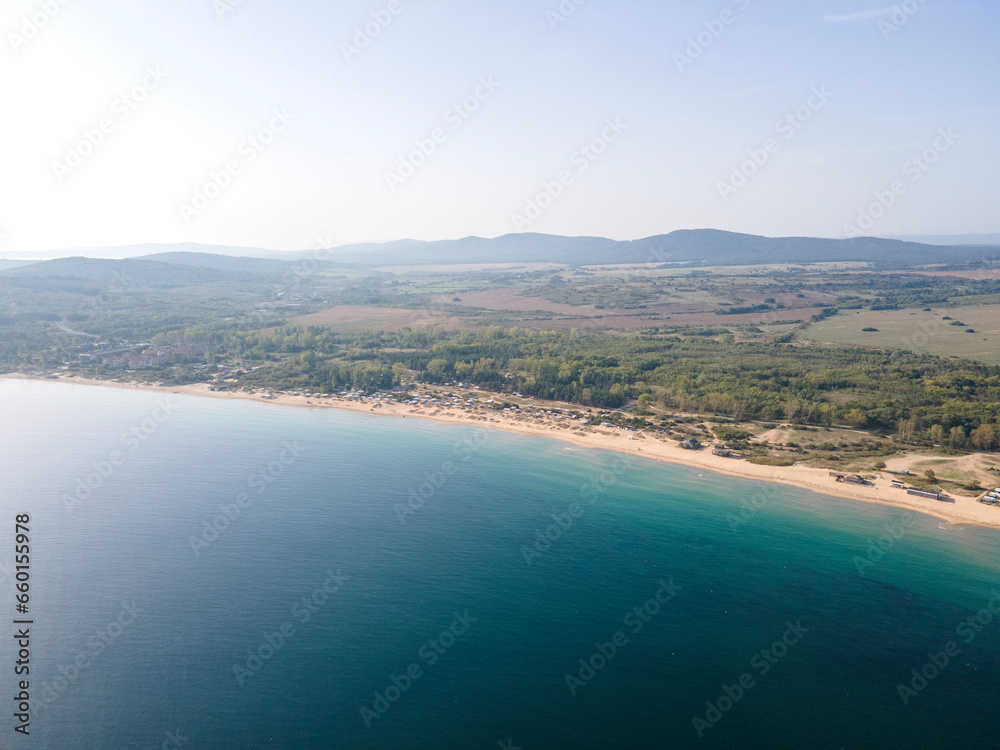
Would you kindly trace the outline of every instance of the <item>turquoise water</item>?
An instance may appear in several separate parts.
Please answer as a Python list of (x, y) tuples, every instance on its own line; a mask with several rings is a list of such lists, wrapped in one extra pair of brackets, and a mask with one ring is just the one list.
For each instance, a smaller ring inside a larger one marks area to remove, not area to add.
[[(172, 396), (110, 389), (0, 380), (0, 511), (0, 599), (5, 623), (14, 619), (12, 567), (14, 514), (31, 514), (31, 740), (13, 732), (14, 625), (0, 633), (0, 680), (6, 700), (0, 746), (54, 748), (217, 748), (996, 748), (1000, 742), (1000, 627), (987, 607), (997, 590), (1000, 534), (892, 509), (508, 434), (322, 410)], [(951, 654), (903, 703), (898, 689), (951, 641)], [(876, 562), (858, 567), (879, 535), (885, 550)], [(980, 611), (985, 624), (962, 625)]]

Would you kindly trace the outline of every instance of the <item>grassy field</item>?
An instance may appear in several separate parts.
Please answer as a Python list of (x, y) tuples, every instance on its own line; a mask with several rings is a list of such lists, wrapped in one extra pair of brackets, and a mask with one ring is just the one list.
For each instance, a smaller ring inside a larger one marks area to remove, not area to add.
[(312, 314), (298, 317), (292, 320), (290, 324), (302, 326), (326, 326), (339, 333), (351, 335), (371, 331), (395, 331), (408, 327), (416, 329), (431, 326), (436, 326), (446, 329), (462, 328), (462, 321), (439, 312), (362, 306), (337, 306)]
[[(800, 339), (826, 343), (896, 348), (946, 357), (961, 357), (995, 365), (1000, 364), (1000, 305), (983, 305), (971, 307), (933, 309), (929, 312), (909, 310), (879, 311), (845, 311), (836, 316), (809, 326), (798, 335)], [(965, 325), (951, 325), (958, 321)], [(877, 331), (863, 331), (874, 327)], [(976, 333), (967, 333), (971, 327)], [(949, 316), (954, 320), (943, 320)]]

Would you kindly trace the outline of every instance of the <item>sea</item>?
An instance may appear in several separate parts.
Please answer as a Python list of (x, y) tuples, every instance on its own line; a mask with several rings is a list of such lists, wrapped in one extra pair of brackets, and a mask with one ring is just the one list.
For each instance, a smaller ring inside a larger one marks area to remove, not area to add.
[(507, 750), (629, 748), (947, 749), (1000, 748), (1000, 532), (798, 489), (481, 428), (337, 411), (40, 381), (0, 379), (0, 747), (61, 750), (109, 748), (399, 748)]

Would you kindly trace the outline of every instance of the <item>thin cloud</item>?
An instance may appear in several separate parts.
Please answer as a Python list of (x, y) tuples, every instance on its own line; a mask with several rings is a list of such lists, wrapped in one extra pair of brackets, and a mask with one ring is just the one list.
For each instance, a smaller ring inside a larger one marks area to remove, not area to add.
[(894, 11), (894, 7), (886, 7), (888, 8), (876, 9), (841, 15), (827, 15), (823, 17), (823, 22), (850, 22), (867, 20), (890, 14)]

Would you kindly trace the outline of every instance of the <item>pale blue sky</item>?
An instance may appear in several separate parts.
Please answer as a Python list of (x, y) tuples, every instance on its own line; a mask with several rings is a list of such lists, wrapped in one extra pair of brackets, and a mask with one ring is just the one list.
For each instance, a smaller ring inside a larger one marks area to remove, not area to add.
[[(5, 104), (0, 133), (0, 256), (38, 249), (185, 241), (287, 248), (404, 238), (433, 239), (500, 235), (517, 230), (628, 239), (699, 226), (771, 235), (841, 236), (865, 214), (871, 219), (869, 234), (1000, 232), (995, 174), (1000, 163), (1000, 5), (992, 0), (907, 0), (896, 13), (877, 0), (719, 0), (699, 3), (584, 0), (564, 22), (553, 23), (559, 0), (511, 0), (493, 3), (440, 0), (242, 0), (176, 0), (157, 4), (120, 0), (9, 0), (0, 10), (0, 95)], [(380, 11), (392, 21), (348, 62), (343, 46)], [(401, 180), (386, 176), (439, 127), (433, 152)], [(725, 12), (717, 34), (689, 63), (675, 56)], [(67, 152), (104, 120), (109, 132), (76, 163)], [(202, 204), (194, 198), (229, 161), (238, 171)], [(247, 145), (244, 139), (271, 124), (282, 127), (269, 144)], [(531, 213), (525, 203), (542, 193), (544, 182), (557, 197)], [(867, 208), (896, 181), (898, 189), (885, 210)], [(448, 110), (472, 95), (477, 110), (464, 118)], [(144, 101), (124, 104), (120, 97), (145, 81)], [(763, 162), (734, 176), (750, 150)], [(583, 156), (577, 150), (596, 139), (601, 155)], [(798, 129), (779, 120), (802, 107)], [(292, 115), (288, 126), (273, 117), (276, 108)], [(909, 161), (929, 148), (932, 164)], [(625, 127), (620, 133), (604, 124), (610, 117)]]

